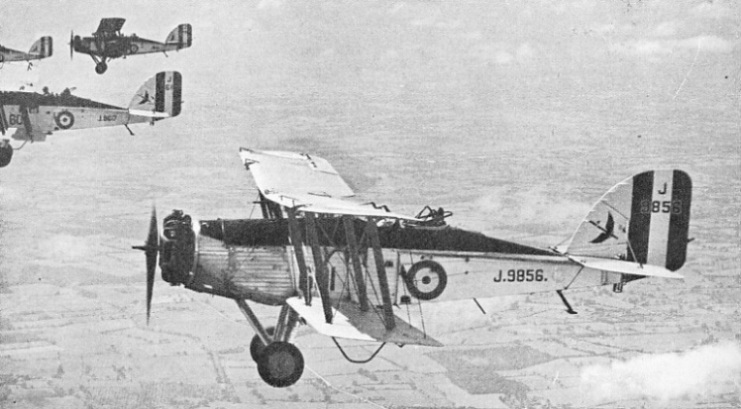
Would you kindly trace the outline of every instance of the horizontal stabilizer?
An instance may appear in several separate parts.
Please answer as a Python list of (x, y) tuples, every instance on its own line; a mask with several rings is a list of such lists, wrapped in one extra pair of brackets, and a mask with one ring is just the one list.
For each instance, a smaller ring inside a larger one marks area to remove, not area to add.
[(676, 279), (684, 279), (682, 275), (673, 272), (663, 267), (647, 264), (642, 265), (638, 263), (619, 260), (597, 258), (593, 257), (577, 256), (569, 257), (569, 258), (585, 267), (592, 269), (606, 271), (623, 274), (627, 274), (643, 276)]
[(150, 118), (169, 118), (170, 116), (168, 113), (164, 112), (145, 111), (141, 110), (136, 110), (130, 109), (129, 114), (133, 116), (138, 116)]
[(444, 346), (439, 342), (428, 336), (418, 329), (408, 324), (396, 316), (396, 327), (390, 331), (386, 329), (382, 320), (376, 312), (372, 310), (365, 312), (361, 311), (357, 303), (349, 301), (339, 302), (339, 309), (333, 307), (333, 324), (326, 323), (324, 315), (322, 302), (320, 297), (314, 297), (310, 306), (306, 306), (304, 298), (292, 297), (287, 300), (288, 304), (312, 327), (320, 334), (331, 337), (365, 341), (386, 342), (400, 344), (430, 346)]

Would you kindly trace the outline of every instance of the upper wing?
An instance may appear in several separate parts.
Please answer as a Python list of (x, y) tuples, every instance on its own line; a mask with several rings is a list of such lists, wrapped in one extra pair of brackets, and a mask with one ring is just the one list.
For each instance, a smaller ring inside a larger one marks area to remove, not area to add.
[(240, 155), (247, 169), (251, 171), (258, 188), (265, 198), (285, 207), (296, 208), (302, 211), (329, 214), (341, 214), (359, 216), (392, 218), (417, 220), (411, 217), (387, 211), (368, 204), (361, 204), (348, 199), (353, 197), (354, 193), (333, 167), (325, 160), (319, 157), (289, 152), (261, 151), (240, 148)]
[(98, 29), (96, 31), (97, 34), (108, 33), (114, 33), (120, 31), (124, 24), (126, 20), (123, 18), (103, 18), (100, 22)]

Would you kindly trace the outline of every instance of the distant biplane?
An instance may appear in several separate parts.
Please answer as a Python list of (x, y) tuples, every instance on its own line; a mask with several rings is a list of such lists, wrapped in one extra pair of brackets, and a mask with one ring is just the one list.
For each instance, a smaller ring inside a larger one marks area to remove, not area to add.
[[(240, 149), (240, 155), (258, 187), (263, 219), (194, 221), (178, 209), (163, 220), (163, 238), (159, 236), (154, 208), (145, 245), (133, 247), (145, 251), (147, 270), (147, 314), (149, 318), (157, 256), (164, 281), (193, 290), (233, 299), (256, 333), (249, 348), (262, 380), (276, 388), (294, 384), (302, 375), (304, 364), (301, 352), (290, 342), (293, 331), (299, 322), (307, 323), (319, 333), (331, 337), (350, 362), (366, 362), (374, 357), (385, 343), (442, 346), (427, 334), (422, 318), (420, 329), (401, 318), (406, 308), (419, 309), (427, 302), (484, 298), (547, 291), (557, 292), (569, 313), (576, 314), (562, 292), (569, 289), (612, 285), (615, 292), (622, 292), (625, 283), (647, 277), (682, 279), (676, 272), (686, 261), (692, 185), (689, 176), (681, 170), (647, 171), (622, 181), (601, 197), (565, 245), (549, 249), (539, 249), (448, 226), (444, 219), (452, 213), (427, 207), (416, 218), (389, 211), (387, 207), (353, 201), (353, 192), (326, 159), (304, 154)], [(342, 350), (337, 338), (379, 342), (379, 349), (365, 361), (353, 361)], [(265, 328), (246, 301), (282, 307), (275, 327)]]
[[(152, 124), (158, 120), (178, 116), (181, 110), (182, 80), (180, 73), (171, 71), (158, 73), (143, 84), (133, 98), (127, 108), (110, 105), (74, 96), (67, 90), (59, 95), (47, 93), (43, 94), (28, 92), (12, 91), (6, 92), (0, 91), (0, 132), (3, 136), (11, 128), (17, 128), (11, 138), (27, 142), (42, 142), (54, 131), (72, 130), (122, 125), (128, 129), (128, 124), (148, 122)], [(6, 138), (0, 141), (0, 167), (7, 166), (11, 161), (14, 149)]]
[(38, 60), (52, 56), (53, 50), (53, 44), (52, 37), (46, 36), (42, 37), (34, 43), (28, 53), (7, 48), (0, 45), (0, 65), (9, 62), (25, 61), (28, 62), (28, 69), (30, 70), (32, 66), (31, 60)]
[(96, 32), (92, 33), (92, 37), (84, 37), (76, 36), (72, 32), (70, 42), (70, 57), (76, 52), (90, 55), (96, 64), (95, 71), (99, 74), (105, 73), (107, 69), (107, 61), (117, 58), (133, 55), (161, 52), (174, 51), (190, 47), (192, 43), (192, 28), (190, 24), (180, 24), (167, 36), (164, 43), (138, 37), (134, 34), (129, 36), (123, 35), (120, 31), (126, 20), (122, 18), (103, 18)]

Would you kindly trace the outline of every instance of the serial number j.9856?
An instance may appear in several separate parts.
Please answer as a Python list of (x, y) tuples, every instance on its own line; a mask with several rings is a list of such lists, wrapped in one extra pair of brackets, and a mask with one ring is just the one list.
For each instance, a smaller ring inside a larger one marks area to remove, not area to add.
[(511, 269), (504, 272), (503, 270), (499, 270), (498, 275), (493, 278), (493, 282), (520, 282), (547, 281), (547, 280), (542, 269)]

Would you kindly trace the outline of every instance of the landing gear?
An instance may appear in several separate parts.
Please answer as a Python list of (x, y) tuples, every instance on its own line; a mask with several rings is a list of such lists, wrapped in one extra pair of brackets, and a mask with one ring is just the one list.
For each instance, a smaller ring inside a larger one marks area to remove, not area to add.
[(304, 359), (298, 348), (289, 342), (293, 331), (298, 323), (298, 315), (287, 305), (282, 306), (276, 326), (264, 328), (245, 300), (237, 299), (235, 301), (256, 334), (250, 344), (250, 353), (257, 366), (258, 372), (263, 380), (271, 386), (279, 388), (290, 386), (296, 383), (303, 373), (304, 365)]
[(271, 386), (279, 388), (291, 386), (299, 380), (303, 372), (304, 366), (304, 360), (302, 355), (298, 348), (292, 344), (287, 342), (277, 341), (270, 344), (264, 348), (258, 362), (258, 373), (265, 382)]
[(96, 64), (95, 70), (97, 74), (102, 74), (106, 72), (107, 68), (107, 64), (104, 62), (100, 62)]
[[(262, 355), (262, 353), (266, 346), (262, 341), (258, 335), (255, 335), (252, 340), (250, 344), (250, 351), (252, 359), (257, 363)], [(273, 327), (269, 327), (265, 330), (270, 336), (274, 336), (275, 328)]]

